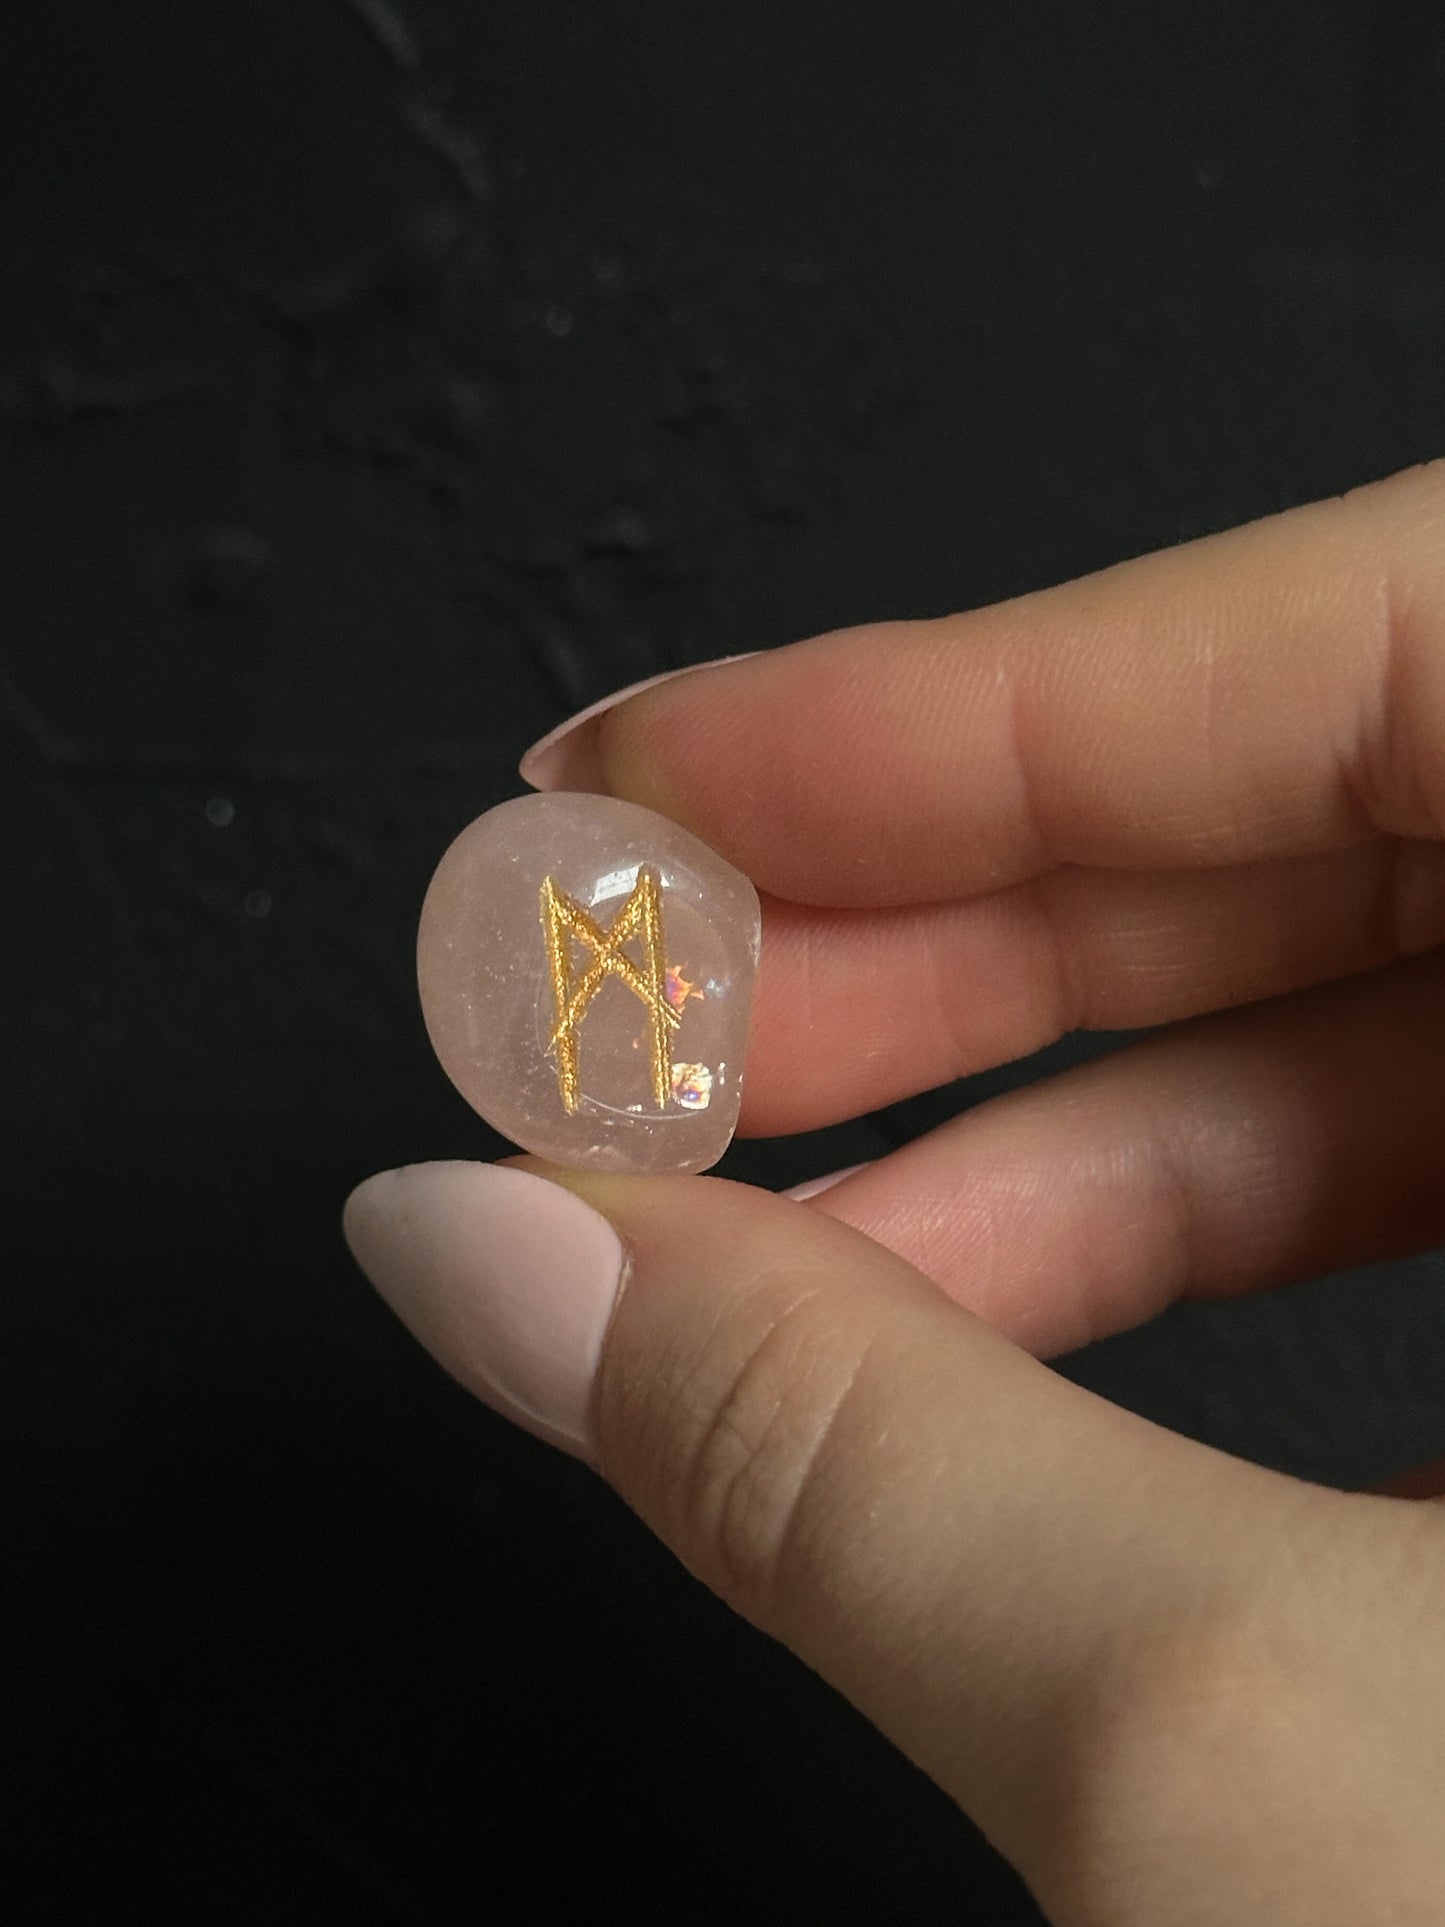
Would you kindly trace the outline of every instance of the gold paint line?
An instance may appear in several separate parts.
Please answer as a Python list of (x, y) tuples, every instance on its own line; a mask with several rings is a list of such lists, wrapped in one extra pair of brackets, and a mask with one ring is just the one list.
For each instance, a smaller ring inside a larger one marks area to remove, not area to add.
[[(672, 1067), (668, 1031), (680, 1027), (681, 1017), (668, 1000), (660, 881), (654, 869), (641, 868), (634, 887), (606, 931), (548, 876), (541, 886), (540, 901), (556, 1020), (548, 1047), (555, 1055), (559, 1087), (565, 1111), (574, 1113), (579, 1103), (579, 1030), (587, 1009), (608, 975), (616, 975), (647, 1007), (649, 1019), (651, 1083), (658, 1109), (664, 1109), (671, 1093)], [(594, 955), (579, 979), (573, 983), (568, 948), (569, 935), (589, 947)], [(639, 936), (645, 956), (642, 968), (622, 951), (622, 944)]]

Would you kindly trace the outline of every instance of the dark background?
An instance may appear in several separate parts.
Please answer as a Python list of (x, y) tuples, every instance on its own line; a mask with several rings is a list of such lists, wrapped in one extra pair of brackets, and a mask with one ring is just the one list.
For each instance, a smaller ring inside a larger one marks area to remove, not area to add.
[[(389, 1163), (496, 1149), (429, 1058), (411, 984), (414, 919), (432, 864), (464, 821), (513, 791), (520, 749), (573, 706), (651, 670), (876, 617), (931, 614), (1001, 596), (1369, 479), (1445, 447), (1445, 30), (1437, 1), (1103, 5), (818, 0), (259, 0), (15, 1), (0, 47), (0, 1561), (7, 1888), (29, 1920), (437, 1922), (618, 1910), (629, 1919), (1035, 1920), (1017, 1884), (938, 1795), (814, 1680), (703, 1596), (592, 1478), (476, 1409), (396, 1328), (344, 1255), (337, 1212), (351, 1183)], [(1306, 1286), (1250, 1307), (1183, 1309), (1064, 1368), (1175, 1427), (1309, 1476), (1356, 1484), (1445, 1449), (1445, 1264), (1435, 1259)], [(736, 1145), (725, 1169), (774, 1186), (880, 1151), (1016, 1069), (805, 1143)]]

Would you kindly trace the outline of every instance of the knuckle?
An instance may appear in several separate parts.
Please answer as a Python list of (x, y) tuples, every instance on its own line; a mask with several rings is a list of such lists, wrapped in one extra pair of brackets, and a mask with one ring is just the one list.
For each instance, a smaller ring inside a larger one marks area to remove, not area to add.
[(1237, 1853), (1239, 1839), (1249, 1837), (1267, 1800), (1308, 1772), (1307, 1738), (1314, 1726), (1306, 1681), (1260, 1648), (1246, 1613), (1214, 1612), (1139, 1640), (1126, 1657), (1103, 1669), (1079, 1718), (1071, 1767), (1064, 1777), (1051, 1827), (1055, 1872), (1071, 1889), (1109, 1916), (1146, 1868), (1159, 1867), (1162, 1855), (1175, 1865), (1208, 1865), (1214, 1856)]
[[(1417, 1509), (1349, 1495), (1305, 1496), (1294, 1522), (1248, 1574), (1131, 1634), (1103, 1658), (1079, 1708), (1054, 1831), (1061, 1871), (1107, 1915), (1142, 1867), (1255, 1868), (1264, 1879), (1283, 1839), (1311, 1861), (1327, 1860), (1356, 1818), (1388, 1834), (1399, 1826), (1402, 1853), (1416, 1822), (1408, 1812), (1393, 1813), (1392, 1763), (1422, 1691), (1428, 1701), (1442, 1670), (1434, 1658), (1436, 1610), (1445, 1546), (1422, 1527)], [(1300, 1808), (1299, 1788), (1312, 1789), (1308, 1813)]]
[(829, 1318), (826, 1279), (765, 1275), (737, 1299), (712, 1337), (706, 1361), (675, 1391), (668, 1420), (668, 1536), (693, 1570), (742, 1614), (765, 1625), (776, 1618), (783, 1580), (824, 1507), (822, 1494), (832, 1486), (829, 1445), (857, 1378), (861, 1358), (856, 1343)]
[(1098, 1702), (1093, 1735), (1095, 1783), (1108, 1787), (1125, 1778), (1139, 1791), (1169, 1798), (1176, 1786), (1179, 1765), (1194, 1773), (1199, 1759), (1248, 1749), (1252, 1729), (1269, 1727), (1268, 1707), (1282, 1696), (1286, 1675), (1267, 1667), (1244, 1613), (1216, 1613), (1192, 1625), (1175, 1625), (1152, 1640), (1144, 1640), (1113, 1674)]

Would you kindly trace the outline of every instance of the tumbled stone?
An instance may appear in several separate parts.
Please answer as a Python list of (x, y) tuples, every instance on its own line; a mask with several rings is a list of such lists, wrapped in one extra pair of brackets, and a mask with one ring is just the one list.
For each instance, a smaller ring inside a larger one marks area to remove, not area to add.
[(418, 940), (418, 974), (425, 1021), (441, 1064), (468, 1102), (495, 1128), (526, 1150), (563, 1166), (631, 1173), (699, 1172), (718, 1161), (734, 1133), (760, 936), (760, 905), (750, 881), (695, 837), (655, 812), (609, 797), (561, 792), (525, 796), (502, 804), (473, 822), (446, 851), (425, 897)]

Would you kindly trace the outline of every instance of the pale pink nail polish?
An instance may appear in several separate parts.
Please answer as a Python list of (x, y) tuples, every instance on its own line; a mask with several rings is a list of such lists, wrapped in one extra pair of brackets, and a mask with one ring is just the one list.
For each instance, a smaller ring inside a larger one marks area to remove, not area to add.
[(589, 727), (610, 709), (640, 693), (698, 670), (742, 661), (759, 652), (753, 650), (699, 664), (691, 664), (638, 681), (603, 698), (570, 717), (527, 749), (518, 768), (521, 779), (537, 790), (601, 792), (605, 787), (597, 751), (597, 731)]
[(622, 1285), (624, 1251), (613, 1227), (575, 1195), (531, 1173), (492, 1165), (452, 1162), (412, 1166), (381, 1174), (361, 1184), (346, 1203), (343, 1226), (354, 1257), (380, 1294), (432, 1355), (474, 1395), (536, 1435), (588, 1461), (594, 1457), (593, 1388), (607, 1329)]
[(782, 1195), (799, 1202), (808, 1201), (863, 1170), (869, 1168), (870, 1161), (865, 1161), (805, 1182), (786, 1191)]

